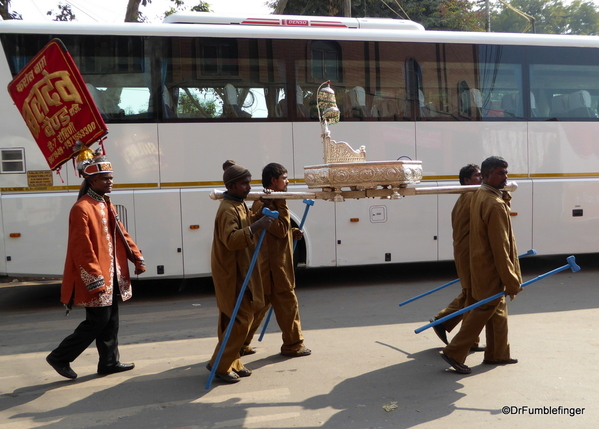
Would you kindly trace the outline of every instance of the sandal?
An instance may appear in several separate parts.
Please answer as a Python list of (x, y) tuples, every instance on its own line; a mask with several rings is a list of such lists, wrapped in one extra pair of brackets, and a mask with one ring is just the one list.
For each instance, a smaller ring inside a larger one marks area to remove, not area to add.
[[(237, 372), (232, 371), (227, 374), (225, 373), (220, 373), (216, 372), (215, 377), (223, 380), (229, 383), (235, 383), (240, 381), (240, 377), (244, 376), (248, 376), (251, 375), (251, 370), (244, 368), (244, 369), (240, 371), (248, 375), (242, 375)], [(206, 366), (206, 369), (210, 371), (212, 370), (212, 366), (209, 362)], [(249, 371), (249, 375), (245, 372), (243, 371)]]
[(470, 374), (471, 372), (471, 368), (465, 365), (459, 363), (452, 358), (448, 356), (443, 352), (441, 352), (440, 355), (449, 365), (453, 367), (456, 372), (460, 374)]
[(244, 346), (244, 347), (240, 349), (240, 356), (244, 356), (254, 354), (256, 353), (256, 349), (249, 346)]
[(511, 359), (497, 361), (483, 360), (482, 364), (495, 365), (501, 365), (514, 364), (518, 363), (518, 360), (517, 359), (509, 358)]
[(281, 355), (289, 357), (299, 357), (308, 356), (311, 354), (311, 350), (307, 348), (303, 345), (302, 348), (296, 352), (281, 352)]
[(220, 373), (216, 372), (215, 375), (218, 378), (228, 383), (235, 383), (240, 381), (240, 376), (236, 373), (232, 371), (227, 374), (225, 373)]
[(244, 368), (238, 371), (237, 370), (233, 370), (233, 372), (234, 372), (241, 377), (250, 377), (248, 376), (252, 375), (252, 371), (249, 369), (244, 367)]

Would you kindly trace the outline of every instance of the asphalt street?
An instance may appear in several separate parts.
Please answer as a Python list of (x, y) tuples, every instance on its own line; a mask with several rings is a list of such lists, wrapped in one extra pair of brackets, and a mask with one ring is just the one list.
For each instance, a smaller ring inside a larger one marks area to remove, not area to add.
[[(395, 428), (596, 428), (599, 417), (599, 335), (596, 327), (599, 302), (599, 254), (577, 256), (581, 272), (563, 271), (531, 285), (508, 304), (511, 350), (520, 363), (503, 367), (482, 365), (482, 353), (472, 353), (466, 362), (473, 370), (471, 375), (456, 374), (438, 355), (443, 345), (431, 328), (417, 335), (413, 333), (458, 294), (459, 283), (399, 308), (398, 303), (456, 278), (452, 263), (407, 264), (298, 271), (298, 294), (306, 345), (314, 351), (310, 357), (288, 358), (279, 355), (280, 332), (273, 318), (263, 342), (254, 341), (258, 353), (242, 358), (253, 375), (232, 386), (216, 380), (208, 391), (205, 387), (209, 372), (204, 368), (215, 346), (217, 310), (210, 278), (183, 282), (136, 282), (133, 299), (121, 306), (120, 349), (122, 362), (136, 362), (135, 370), (105, 377), (96, 375), (97, 353), (93, 345), (71, 365), (80, 376), (75, 380), (62, 379), (45, 361), (45, 356), (84, 319), (84, 310), (76, 309), (67, 318), (58, 300), (59, 287), (54, 281), (0, 283), (0, 424), (3, 429), (96, 429), (328, 428), (335, 429)], [(565, 256), (534, 256), (522, 262), (525, 281), (565, 264)]]

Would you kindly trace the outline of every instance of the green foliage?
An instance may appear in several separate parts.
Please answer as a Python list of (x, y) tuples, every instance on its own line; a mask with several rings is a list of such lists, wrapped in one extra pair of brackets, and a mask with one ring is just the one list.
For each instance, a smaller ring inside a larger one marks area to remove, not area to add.
[(217, 117), (217, 107), (214, 99), (207, 99), (202, 96), (204, 91), (200, 91), (200, 93), (186, 92), (180, 93), (178, 103), (177, 112), (183, 114), (200, 114), (197, 116), (213, 117)]
[[(574, 0), (571, 4), (566, 4), (560, 0), (512, 0), (507, 3), (535, 18), (535, 32), (549, 34), (572, 34), (595, 35), (599, 34), (599, 9), (592, 1)], [(527, 26), (527, 20), (503, 5), (497, 2), (491, 21), (491, 30), (498, 32), (523, 32)]]
[[(75, 14), (73, 13), (69, 4), (65, 4), (59, 3), (58, 6), (59, 11), (54, 15), (53, 21), (62, 21), (67, 22), (76, 20)], [(48, 16), (52, 16), (54, 14), (54, 10), (51, 10), (46, 13)]]
[[(421, 23), (427, 30), (446, 30), (479, 31), (484, 30), (484, 16), (473, 1), (465, 0), (351, 0), (351, 17), (378, 17), (404, 19), (409, 19)], [(287, 0), (283, 14), (298, 15), (341, 16), (342, 0)], [(275, 9), (282, 0), (275, 0), (268, 5)]]

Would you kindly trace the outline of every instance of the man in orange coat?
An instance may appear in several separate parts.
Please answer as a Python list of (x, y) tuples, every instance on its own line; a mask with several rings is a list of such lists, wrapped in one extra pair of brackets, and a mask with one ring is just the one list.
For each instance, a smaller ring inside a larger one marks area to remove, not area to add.
[(128, 264), (128, 259), (135, 264), (135, 274), (141, 274), (146, 270), (142, 254), (123, 226), (107, 194), (112, 191), (113, 173), (111, 164), (102, 156), (84, 160), (78, 164), (78, 168), (84, 179), (77, 201), (70, 211), (68, 246), (61, 292), (61, 300), (70, 311), (73, 305), (86, 307), (86, 319), (67, 337), (46, 358), (47, 362), (62, 376), (73, 379), (78, 376), (69, 365), (95, 340), (99, 355), (98, 374), (105, 375), (134, 369), (134, 364), (124, 364), (119, 361), (118, 340), (119, 317), (117, 299), (128, 300), (132, 295)]

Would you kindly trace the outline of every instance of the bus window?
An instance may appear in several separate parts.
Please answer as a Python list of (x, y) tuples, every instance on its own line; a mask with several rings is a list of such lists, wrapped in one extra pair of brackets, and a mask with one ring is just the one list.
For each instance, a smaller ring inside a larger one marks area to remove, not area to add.
[(310, 43), (310, 64), (311, 78), (314, 83), (317, 83), (329, 80), (333, 83), (337, 83), (342, 81), (341, 56), (341, 48), (337, 42), (327, 41), (315, 41)]
[(277, 80), (286, 76), (279, 69), (283, 62), (272, 60), (272, 48), (269, 41), (244, 39), (211, 39), (169, 38), (165, 41), (163, 60), (163, 115), (165, 119), (182, 120), (209, 120), (232, 119), (239, 120), (281, 117), (286, 114), (286, 109), (279, 105), (281, 89), (285, 81)]
[(596, 118), (598, 113), (597, 106), (599, 98), (599, 89), (596, 83), (588, 76), (597, 76), (599, 72), (599, 66), (573, 65), (560, 65), (530, 64), (530, 70), (532, 91), (535, 97), (536, 112), (537, 117), (561, 119), (570, 118)]

